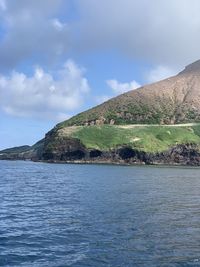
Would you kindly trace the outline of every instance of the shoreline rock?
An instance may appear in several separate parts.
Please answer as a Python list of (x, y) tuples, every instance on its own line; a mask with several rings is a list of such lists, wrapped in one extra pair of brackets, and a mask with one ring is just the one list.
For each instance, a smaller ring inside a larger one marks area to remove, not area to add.
[(158, 153), (148, 153), (143, 151), (139, 151), (127, 146), (122, 147), (108, 151), (103, 151), (95, 149), (90, 150), (85, 148), (78, 139), (71, 139), (66, 142), (66, 146), (63, 146), (63, 143), (58, 142), (58, 146), (51, 149), (47, 146), (46, 148), (44, 144), (43, 150), (39, 153), (35, 150), (30, 150), (25, 152), (19, 153), (0, 153), (0, 160), (29, 160), (37, 162), (60, 163), (88, 164), (103, 164), (126, 165), (154, 165), (185, 166), (200, 166), (200, 151), (198, 146), (194, 144), (177, 145), (173, 147), (166, 151)]

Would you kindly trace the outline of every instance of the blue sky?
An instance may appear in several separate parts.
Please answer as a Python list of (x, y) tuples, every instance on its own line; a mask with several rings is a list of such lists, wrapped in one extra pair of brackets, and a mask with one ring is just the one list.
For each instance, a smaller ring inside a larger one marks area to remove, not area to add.
[(188, 64), (200, 58), (199, 44), (200, 40), (200, 21), (199, 12), (200, 4), (199, 0), (171, 0), (167, 1), (155, 0), (54, 0), (0, 0), (0, 149), (27, 144), (31, 145), (40, 139), (57, 123), (121, 93), (138, 88), (144, 84), (154, 82), (175, 74)]

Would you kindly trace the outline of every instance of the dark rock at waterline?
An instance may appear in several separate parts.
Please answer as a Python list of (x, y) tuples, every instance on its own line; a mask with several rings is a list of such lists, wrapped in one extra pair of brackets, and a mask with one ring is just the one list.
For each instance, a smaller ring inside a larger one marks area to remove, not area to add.
[(192, 144), (183, 144), (177, 145), (164, 152), (156, 153), (148, 153), (143, 151), (139, 151), (128, 146), (124, 146), (117, 149), (106, 151), (95, 149), (88, 149), (81, 143), (79, 139), (66, 137), (58, 138), (52, 131), (45, 136), (47, 137), (31, 147), (26, 147), (16, 148), (6, 151), (0, 151), (0, 159), (5, 160), (32, 160), (36, 161), (59, 162), (79, 162), (96, 163), (100, 162), (107, 163), (136, 164), (146, 164), (151, 165), (155, 164), (176, 165), (183, 165), (200, 166), (200, 151), (198, 145)]
[(87, 150), (84, 146), (80, 144), (79, 140), (75, 139), (70, 141), (70, 146), (66, 145), (64, 150), (63, 142), (61, 146), (62, 148), (61, 152), (58, 148), (53, 152), (43, 154), (41, 159), (46, 161), (47, 160), (65, 162), (72, 162), (76, 161), (83, 162), (100, 162), (134, 164), (156, 164), (183, 165), (187, 165), (200, 166), (200, 153), (197, 145), (193, 144), (177, 145), (166, 151), (158, 153), (148, 153), (143, 151), (139, 151), (127, 146), (126, 146), (108, 151), (92, 150)]

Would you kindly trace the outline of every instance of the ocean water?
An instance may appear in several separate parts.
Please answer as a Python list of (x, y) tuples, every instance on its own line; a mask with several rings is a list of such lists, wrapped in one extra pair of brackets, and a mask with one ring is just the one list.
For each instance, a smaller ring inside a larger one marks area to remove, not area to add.
[(84, 266), (89, 267), (109, 266), (116, 267), (133, 267), (178, 266), (182, 267), (191, 266), (200, 266), (200, 169), (196, 168), (138, 167), (95, 165), (80, 165), (36, 163), (30, 162), (0, 161), (0, 266), (51, 267), (72, 266), (80, 267)]

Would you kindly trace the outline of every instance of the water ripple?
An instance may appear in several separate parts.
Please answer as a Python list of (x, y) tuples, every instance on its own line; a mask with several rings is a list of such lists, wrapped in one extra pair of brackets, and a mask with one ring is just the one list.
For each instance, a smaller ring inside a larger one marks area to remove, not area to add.
[(0, 266), (49, 267), (63, 267), (67, 266), (80, 267), (123, 267), (138, 267), (156, 267), (179, 267), (200, 266), (200, 228), (199, 224), (200, 218), (200, 199), (199, 195), (200, 189), (200, 169), (174, 168), (136, 167), (85, 165), (65, 165), (24, 162), (14, 162), (0, 161)]

